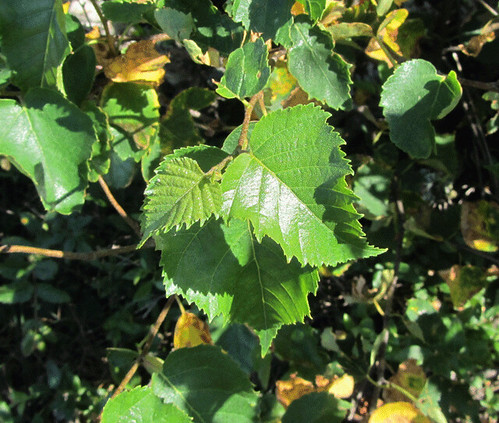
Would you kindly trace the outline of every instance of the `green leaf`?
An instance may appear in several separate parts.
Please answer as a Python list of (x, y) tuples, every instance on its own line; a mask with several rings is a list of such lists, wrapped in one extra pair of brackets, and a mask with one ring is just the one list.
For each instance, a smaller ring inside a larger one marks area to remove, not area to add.
[(54, 210), (68, 215), (84, 202), (85, 190), (88, 183), (87, 176), (88, 168), (87, 161), (90, 157), (92, 145), (95, 140), (95, 133), (90, 118), (60, 94), (48, 89), (39, 88), (30, 90), (24, 99), (24, 105), (20, 106), (13, 100), (0, 100), (0, 154), (6, 155), (20, 171), (32, 179), (44, 205), (47, 210)]
[(183, 91), (173, 98), (169, 105), (168, 111), (161, 122), (160, 131), (161, 146), (163, 151), (169, 153), (176, 149), (183, 147), (191, 146), (204, 143), (204, 139), (202, 138), (191, 114), (190, 110), (200, 110), (209, 106), (215, 100), (216, 94), (211, 90), (196, 87), (192, 87)]
[(2, 40), (2, 53), (6, 56), (10, 69), (15, 71), (14, 83), (24, 91), (31, 87), (55, 87), (57, 82), (57, 72), (64, 59), (71, 52), (65, 29), (65, 20), (61, 0), (5, 0), (0, 8), (0, 36)]
[(71, 297), (64, 291), (53, 286), (45, 283), (37, 284), (37, 295), (44, 301), (49, 303), (58, 304), (67, 303), (71, 301)]
[(268, 54), (267, 46), (260, 37), (253, 43), (249, 43), (231, 53), (228, 59), (225, 73), (221, 80), (217, 93), (227, 98), (232, 98), (237, 97), (241, 99), (252, 96), (262, 90), (266, 84), (270, 75), (270, 69), (267, 58)]
[(94, 51), (90, 46), (84, 45), (79, 48), (75, 53), (67, 57), (62, 68), (64, 88), (68, 99), (77, 105), (80, 105), (90, 92), (93, 85), (95, 73), (96, 59)]
[(108, 0), (103, 3), (101, 7), (106, 18), (111, 21), (130, 24), (137, 23), (144, 19), (144, 15), (154, 11), (156, 7), (153, 2), (146, 2), (140, 3), (128, 0)]
[(274, 112), (261, 119), (255, 126), (249, 140), (249, 152), (241, 154), (229, 165), (222, 181), (223, 201), (222, 212), (225, 219), (237, 218), (251, 220), (256, 237), (260, 240), (265, 234), (280, 244), (287, 258), (296, 257), (303, 264), (318, 266), (323, 264), (332, 265), (354, 259), (373, 256), (383, 252), (366, 244), (358, 219), (360, 216), (351, 204), (356, 198), (346, 185), (345, 176), (353, 172), (339, 147), (345, 142), (326, 122), (330, 115), (319, 108), (309, 105), (296, 107)]
[(450, 72), (448, 76), (438, 75), (434, 66), (430, 63), (420, 59), (404, 62), (385, 83), (382, 88), (380, 104), (383, 108), (383, 113), (387, 120), (390, 128), (390, 138), (393, 143), (414, 158), (428, 158), (435, 147), (435, 131), (430, 121), (440, 119), (453, 110), (460, 99), (462, 90), (454, 71)]
[(169, 8), (165, 8), (163, 9), (159, 9), (155, 11), (155, 18), (162, 30), (176, 41), (181, 42), (185, 39), (189, 39), (195, 28), (194, 22), (191, 13), (184, 13), (175, 9)]
[(104, 408), (102, 418), (102, 423), (134, 423), (139, 421), (142, 423), (187, 423), (192, 421), (187, 415), (172, 404), (166, 404), (158, 397), (153, 393), (153, 389), (149, 387), (138, 387), (130, 391), (126, 391), (114, 398), (109, 400)]
[(15, 304), (24, 303), (30, 300), (33, 294), (34, 290), (33, 285), (26, 281), (17, 281), (10, 284), (0, 286), (0, 303), (5, 304)]
[[(109, 123), (115, 130), (114, 134), (113, 147), (119, 144), (129, 144), (131, 149), (135, 151), (135, 159), (137, 160), (142, 156), (143, 152), (153, 141), (157, 134), (159, 126), (159, 102), (157, 93), (154, 88), (131, 82), (125, 83), (114, 83), (110, 84), (104, 89), (101, 99), (101, 106), (104, 111), (109, 117)], [(127, 159), (121, 155), (122, 160)]]
[(351, 99), (349, 91), (352, 83), (349, 70), (350, 66), (337, 54), (331, 51), (334, 46), (330, 37), (303, 19), (298, 19), (291, 28), (291, 37), (293, 44), (289, 51), (288, 62), (289, 71), (295, 77), (302, 88), (311, 96), (335, 109), (346, 109), (350, 107)]
[(292, 17), (291, 12), (291, 8), (294, 4), (294, 0), (233, 0), (232, 4), (227, 9), (230, 16), (237, 22), (241, 22), (248, 31), (253, 31), (258, 33), (262, 33), (263, 38), (266, 40), (275, 38), (278, 30), (286, 24)]
[(293, 401), (288, 408), (282, 419), (282, 423), (301, 423), (305, 422), (310, 423), (341, 423), (344, 419), (350, 405), (348, 402), (337, 399), (332, 395), (326, 392), (317, 392), (305, 395)]
[(298, 0), (304, 7), (305, 11), (310, 17), (314, 21), (321, 19), (323, 13), (327, 6), (327, 0)]
[(193, 348), (182, 348), (170, 353), (165, 360), (162, 373), (154, 374), (152, 380), (152, 390), (166, 402), (173, 404), (193, 418), (193, 422), (226, 422), (249, 423), (255, 421), (257, 397), (247, 376), (233, 360), (218, 347), (205, 345), (201, 345)]
[[(217, 50), (227, 57), (234, 50), (240, 46), (243, 38), (243, 27), (232, 20), (226, 15), (221, 13), (212, 3), (210, 0), (198, 0), (194, 2), (186, 2), (182, 0), (165, 0), (165, 8), (173, 9), (185, 15), (191, 15), (193, 23), (193, 30), (189, 37), (192, 40), (205, 52), (211, 47)], [(163, 8), (155, 12), (155, 16), (164, 31), (172, 31), (171, 23), (165, 24), (166, 20), (173, 15), (171, 10), (165, 12)], [(182, 30), (182, 36), (188, 32), (189, 28), (188, 18), (185, 17), (179, 25)], [(175, 33), (169, 35), (175, 38)], [(177, 19), (181, 16), (177, 14)]]
[[(213, 175), (207, 176), (196, 160), (188, 157), (188, 153), (195, 149), (177, 150), (177, 154), (167, 155), (156, 171), (156, 175), (151, 180), (145, 192), (146, 199), (144, 203), (142, 224), (143, 236), (141, 245), (152, 235), (159, 231), (167, 232), (174, 227), (178, 228), (185, 224), (187, 229), (196, 222), (203, 223), (213, 215), (218, 217), (222, 201), (219, 181), (214, 180)], [(204, 156), (214, 166), (226, 156), (220, 149), (213, 147), (199, 146), (195, 154)]]
[(211, 319), (222, 313), (227, 320), (249, 324), (258, 331), (275, 330), (283, 324), (303, 321), (304, 316), (309, 314), (307, 295), (316, 291), (318, 278), (316, 271), (306, 267), (302, 267), (295, 259), (288, 263), (278, 245), (268, 238), (264, 238), (260, 244), (255, 240), (248, 222), (232, 220), (228, 227), (213, 219), (202, 227), (195, 225), (189, 229), (159, 235), (155, 237), (158, 248), (162, 250), (162, 263), (165, 273), (165, 285), (168, 295), (178, 293), (204, 310)]

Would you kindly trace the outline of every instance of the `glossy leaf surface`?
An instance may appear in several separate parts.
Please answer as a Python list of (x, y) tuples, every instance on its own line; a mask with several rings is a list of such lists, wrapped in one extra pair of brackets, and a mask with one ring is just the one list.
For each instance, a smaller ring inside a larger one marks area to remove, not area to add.
[(380, 104), (383, 108), (383, 113), (387, 120), (390, 128), (390, 138), (394, 144), (414, 158), (428, 158), (433, 150), (435, 143), (435, 131), (430, 121), (443, 118), (454, 108), (460, 99), (462, 91), (455, 72), (451, 71), (447, 77), (438, 75), (434, 66), (430, 63), (420, 59), (404, 62), (385, 83), (382, 88)]
[(33, 180), (46, 210), (54, 210), (68, 215), (84, 202), (85, 189), (88, 183), (87, 177), (88, 169), (87, 161), (90, 157), (92, 146), (96, 138), (91, 119), (60, 94), (49, 89), (39, 88), (30, 91), (24, 98), (24, 106), (20, 106), (13, 100), (4, 99), (0, 101), (0, 153), (8, 156), (18, 169)]
[(243, 423), (253, 422), (255, 418), (257, 397), (247, 376), (233, 360), (218, 347), (203, 345), (191, 348), (184, 348), (171, 352), (166, 359), (161, 373), (153, 375), (152, 382), (153, 392), (167, 402), (173, 404), (193, 418), (193, 422), (226, 422), (231, 421)]
[(325, 122), (330, 114), (310, 105), (277, 111), (264, 117), (255, 125), (249, 141), (250, 152), (241, 154), (229, 166), (222, 181), (223, 201), (222, 213), (225, 219), (247, 219), (252, 222), (257, 240), (267, 235), (280, 244), (288, 258), (295, 257), (302, 263), (317, 266), (337, 263), (378, 254), (382, 251), (367, 245), (358, 220), (359, 216), (352, 205), (355, 197), (346, 185), (345, 175), (353, 173), (340, 147), (345, 141)]
[(6, 57), (11, 70), (15, 71), (15, 84), (25, 91), (31, 87), (56, 87), (58, 68), (70, 51), (69, 42), (66, 35), (62, 5), (60, 0), (8, 0), (2, 2), (0, 9), (0, 35), (2, 39), (2, 52)]

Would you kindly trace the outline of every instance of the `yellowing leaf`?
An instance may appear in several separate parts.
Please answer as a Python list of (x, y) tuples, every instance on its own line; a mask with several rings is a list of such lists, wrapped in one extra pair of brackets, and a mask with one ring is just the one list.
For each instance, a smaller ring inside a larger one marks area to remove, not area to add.
[(395, 402), (383, 405), (374, 411), (369, 420), (369, 423), (431, 423), (431, 420), (425, 416), (413, 405), (407, 402)]
[[(421, 393), (426, 383), (426, 376), (423, 369), (418, 365), (416, 359), (408, 359), (399, 365), (397, 373), (390, 378), (390, 382), (395, 384), (404, 389), (417, 398)], [(408, 401), (410, 399), (398, 390), (391, 388), (387, 388), (384, 392), (384, 398), (386, 402)]]
[(476, 203), (464, 202), (461, 209), (461, 232), (465, 242), (468, 246), (477, 250), (488, 252), (496, 252), (499, 247), (499, 207), (496, 203), (483, 200)]
[(143, 40), (129, 46), (125, 54), (109, 60), (104, 66), (105, 75), (114, 82), (140, 82), (155, 86), (159, 85), (163, 80), (165, 72), (163, 68), (165, 64), (169, 63), (168, 57), (156, 51), (154, 41), (150, 40)]
[(454, 265), (450, 269), (438, 272), (439, 274), (446, 282), (450, 289), (450, 295), (454, 308), (458, 309), (462, 308), (467, 301), (487, 285), (486, 277), (488, 276), (483, 270), (477, 267), (469, 265), (466, 266)]
[(353, 394), (354, 386), (354, 381), (353, 377), (345, 373), (344, 375), (340, 377), (333, 380), (328, 387), (327, 392), (333, 395), (338, 398), (349, 398)]
[(212, 344), (211, 334), (210, 334), (208, 325), (194, 314), (192, 313), (183, 313), (179, 318), (175, 327), (174, 338), (174, 347), (175, 349), (179, 348), (192, 347), (202, 344)]
[(340, 377), (336, 376), (329, 378), (322, 375), (316, 375), (315, 380), (315, 386), (312, 382), (299, 377), (294, 372), (289, 380), (285, 381), (280, 380), (276, 382), (276, 394), (278, 401), (286, 407), (293, 401), (307, 394), (314, 392), (326, 392), (338, 398), (348, 398), (353, 394), (354, 382), (353, 377), (347, 374)]
[[(399, 55), (403, 55), (401, 49), (397, 42), (398, 31), (400, 27), (404, 22), (408, 15), (408, 9), (397, 9), (388, 14), (380, 26), (377, 32), (377, 37), (388, 47), (394, 52)], [(367, 55), (377, 60), (384, 61), (391, 67), (392, 63), (379, 44), (376, 38), (372, 38), (367, 46), (365, 51)]]
[(64, 13), (67, 14), (69, 10), (70, 5), (70, 1), (67, 1), (62, 4), (62, 5)]
[(278, 400), (284, 407), (288, 407), (291, 403), (293, 401), (305, 395), (317, 391), (313, 383), (302, 378), (296, 376), (296, 373), (291, 375), (291, 379), (286, 381), (277, 380), (276, 385), (276, 395)]
[(301, 14), (306, 14), (303, 4), (297, 1), (295, 1), (295, 2), (291, 9), (291, 14), (295, 16), (297, 16)]
[(99, 28), (98, 26), (94, 26), (91, 31), (85, 34), (85, 37), (89, 40), (96, 40), (100, 38), (101, 37)]

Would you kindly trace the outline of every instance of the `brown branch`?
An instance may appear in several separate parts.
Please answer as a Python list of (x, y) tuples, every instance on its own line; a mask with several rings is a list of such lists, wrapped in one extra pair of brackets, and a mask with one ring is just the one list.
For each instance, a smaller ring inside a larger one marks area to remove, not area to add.
[(471, 80), (459, 77), (458, 76), (458, 80), (461, 84), (462, 85), (487, 91), (499, 92), (499, 81), (491, 82), (486, 82)]
[(251, 117), (254, 107), (259, 100), (260, 97), (263, 96), (263, 92), (261, 91), (256, 94), (250, 99), (249, 104), (245, 112), (244, 120), (243, 121), (242, 128), (238, 143), (238, 148), (241, 150), (247, 150), (248, 140), (247, 138)]
[(118, 54), (113, 38), (109, 31), (108, 25), (108, 21), (107, 20), (103, 14), (101, 9), (96, 0), (90, 0), (100, 19), (104, 28), (108, 45), (113, 55), (113, 56), (117, 56)]
[(0, 245), (0, 254), (11, 254), (15, 253), (28, 254), (33, 254), (48, 257), (73, 260), (90, 261), (99, 259), (105, 257), (129, 253), (135, 251), (137, 248), (137, 244), (126, 246), (97, 250), (89, 253), (75, 252), (56, 250), (34, 247), (18, 245)]
[(100, 175), (98, 181), (101, 187), (109, 201), (118, 213), (132, 229), (138, 236), (140, 239), (141, 235), (142, 237), (139, 225), (132, 219), (128, 215), (124, 209), (119, 204), (111, 192), (107, 184), (104, 180)]
[(159, 315), (154, 325), (151, 329), (147, 337), (145, 342), (144, 347), (139, 355), (128, 372), (123, 379), (120, 384), (111, 397), (111, 399), (114, 398), (122, 392), (133, 376), (142, 362), (143, 358), (147, 355), (158, 332), (170, 309), (173, 302), (175, 301), (176, 295), (172, 295), (168, 300)]

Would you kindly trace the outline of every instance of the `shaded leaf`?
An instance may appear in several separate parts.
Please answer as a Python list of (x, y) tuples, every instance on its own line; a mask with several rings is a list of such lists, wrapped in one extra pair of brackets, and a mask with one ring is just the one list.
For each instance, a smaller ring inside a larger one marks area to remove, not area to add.
[(30, 283), (26, 281), (16, 281), (9, 284), (5, 284), (0, 286), (0, 304), (18, 304), (27, 302), (31, 299), (34, 291), (34, 286)]
[(390, 138), (393, 143), (414, 158), (428, 158), (435, 147), (435, 132), (430, 120), (442, 119), (454, 108), (460, 99), (462, 91), (456, 75), (453, 71), (447, 76), (439, 76), (432, 64), (421, 59), (417, 59), (403, 63), (385, 83), (382, 88), (380, 104), (383, 108), (383, 113), (387, 120), (390, 128)]
[(480, 251), (491, 252), (496, 252), (499, 248), (499, 206), (494, 202), (489, 202), (481, 199), (478, 203), (467, 202), (463, 202), (461, 209), (461, 220), (460, 227), (463, 238), (466, 244), (470, 247)]
[(13, 100), (0, 100), (0, 153), (6, 155), (19, 170), (33, 180), (46, 210), (54, 210), (68, 215), (84, 202), (85, 190), (88, 183), (87, 177), (88, 169), (87, 162), (90, 157), (92, 145), (95, 140), (95, 133), (90, 118), (60, 94), (49, 89), (37, 88), (30, 91), (24, 98), (24, 106), (20, 106)]
[(150, 236), (160, 232), (166, 233), (173, 227), (178, 228), (185, 224), (187, 229), (196, 222), (202, 224), (213, 215), (218, 217), (222, 202), (220, 185), (211, 175), (207, 176), (203, 170), (195, 159), (188, 157), (192, 155), (205, 162), (209, 162), (213, 167), (227, 155), (215, 147), (200, 146), (188, 149), (178, 150), (173, 154), (166, 156), (156, 171), (156, 175), (152, 178), (145, 191), (145, 200), (143, 208), (142, 223), (143, 236), (141, 246)]
[(168, 57), (158, 52), (155, 48), (155, 42), (151, 40), (142, 40), (130, 45), (125, 54), (106, 61), (104, 68), (105, 75), (114, 82), (138, 82), (148, 84), (156, 87), (162, 83), (165, 73), (164, 66), (171, 61)]
[(106, 18), (111, 21), (131, 24), (140, 22), (144, 19), (144, 15), (151, 13), (155, 10), (156, 6), (154, 1), (145, 1), (123, 0), (108, 0), (102, 3), (102, 10)]
[(205, 345), (201, 345), (193, 348), (184, 348), (173, 351), (167, 356), (161, 373), (152, 375), (152, 388), (154, 393), (168, 403), (173, 404), (193, 418), (193, 422), (217, 422), (232, 421), (240, 423), (253, 422), (255, 418), (257, 397), (247, 376), (231, 358), (218, 347)]
[(188, 229), (155, 236), (157, 246), (162, 252), (161, 263), (165, 271), (165, 286), (167, 295), (178, 293), (204, 310), (210, 319), (222, 313), (226, 320), (248, 324), (259, 331), (274, 330), (261, 336), (272, 334), (270, 340), (281, 325), (303, 320), (304, 316), (309, 314), (307, 295), (316, 291), (318, 278), (316, 271), (306, 267), (302, 268), (296, 260), (287, 262), (279, 246), (267, 237), (260, 244), (254, 239), (248, 222), (232, 220), (228, 227), (213, 219), (201, 227), (197, 224)]
[(233, 0), (227, 10), (230, 16), (237, 22), (241, 22), (248, 31), (252, 31), (258, 33), (262, 33), (264, 40), (274, 39), (279, 29), (291, 20), (291, 9), (295, 0)]
[(325, 392), (316, 392), (304, 396), (292, 402), (282, 419), (282, 423), (320, 423), (324, 422), (333, 423), (341, 423), (345, 417), (350, 404), (344, 401), (340, 400)]
[(302, 88), (311, 96), (335, 109), (348, 109), (351, 103), (350, 88), (352, 81), (350, 77), (349, 65), (337, 53), (332, 53), (333, 45), (331, 38), (306, 21), (298, 20), (291, 28), (291, 39), (293, 43), (288, 56), (288, 67), (291, 74), (295, 77)]
[(454, 308), (459, 309), (463, 307), (467, 301), (471, 298), (483, 288), (487, 286), (487, 274), (481, 269), (477, 267), (469, 265), (465, 266), (455, 265), (449, 269), (440, 271), (439, 274), (446, 282), (450, 289), (450, 295)]
[(250, 220), (254, 227), (254, 232), (259, 241), (265, 234), (280, 244), (287, 258), (296, 257), (302, 263), (317, 266), (337, 263), (378, 254), (383, 251), (367, 245), (358, 220), (359, 216), (352, 205), (355, 197), (346, 185), (345, 176), (353, 172), (339, 147), (345, 141), (325, 123), (330, 114), (312, 106), (298, 106), (292, 108), (274, 112), (261, 119), (254, 127), (249, 142), (249, 152), (241, 154), (228, 166), (222, 180), (223, 202), (222, 212), (225, 219), (237, 218)]
[(70, 51), (70, 47), (65, 30), (65, 19), (61, 0), (8, 0), (3, 2), (0, 11), (0, 36), (2, 40), (2, 53), (6, 56), (10, 69), (15, 72), (14, 83), (24, 91), (31, 87), (56, 87), (58, 69)]
[[(425, 372), (417, 363), (416, 359), (408, 359), (399, 365), (397, 373), (389, 379), (390, 382), (404, 389), (416, 398), (418, 398), (422, 391), (426, 383), (427, 379)], [(393, 388), (386, 388), (383, 393), (383, 397), (386, 402), (411, 401), (408, 397), (399, 391)]]
[(335, 41), (338, 40), (347, 39), (355, 37), (373, 37), (373, 32), (371, 26), (367, 24), (360, 22), (347, 23), (345, 22), (340, 22), (340, 23), (326, 27), (327, 30)]
[(203, 344), (212, 344), (211, 334), (208, 325), (194, 314), (192, 313), (182, 313), (176, 324), (174, 334), (174, 348), (194, 347)]
[(92, 88), (94, 80), (96, 63), (96, 59), (94, 51), (90, 46), (81, 46), (75, 53), (68, 56), (65, 61), (62, 68), (64, 89), (68, 99), (77, 105), (81, 105), (90, 92)]
[(237, 97), (241, 99), (252, 96), (262, 90), (266, 84), (270, 74), (270, 69), (267, 58), (268, 54), (267, 47), (260, 37), (255, 42), (247, 44), (231, 53), (228, 59), (225, 72), (220, 82), (217, 93), (227, 98), (232, 98)]
[(103, 411), (102, 418), (102, 423), (132, 423), (137, 422), (139, 417), (141, 423), (187, 423), (192, 421), (187, 415), (172, 404), (166, 404), (158, 397), (153, 393), (153, 389), (149, 387), (138, 387), (130, 391), (125, 391), (116, 397), (108, 401), (105, 406)]
[(195, 28), (194, 22), (191, 13), (184, 13), (172, 8), (163, 8), (155, 11), (155, 17), (162, 30), (176, 41), (181, 42), (185, 39), (189, 38)]
[(304, 7), (304, 11), (310, 16), (312, 20), (316, 21), (321, 19), (322, 15), (326, 9), (327, 5), (327, 0), (298, 0)]
[(64, 291), (49, 284), (43, 283), (39, 283), (41, 284), (37, 284), (37, 295), (44, 301), (49, 303), (58, 304), (67, 303), (71, 301), (71, 297)]

